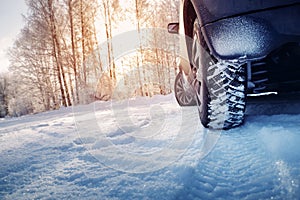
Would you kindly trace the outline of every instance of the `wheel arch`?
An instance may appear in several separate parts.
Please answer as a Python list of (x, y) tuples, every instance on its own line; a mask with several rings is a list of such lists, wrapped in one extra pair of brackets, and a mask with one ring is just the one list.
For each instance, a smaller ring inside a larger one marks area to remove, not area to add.
[(185, 35), (192, 37), (193, 31), (193, 23), (197, 16), (193, 3), (192, 4), (191, 0), (186, 0), (185, 2), (184, 0), (183, 11), (183, 17), (184, 23)]
[[(197, 4), (195, 4), (194, 5), (193, 0), (185, 0), (183, 6), (183, 13), (184, 31), (185, 35), (189, 38), (193, 38), (193, 34), (194, 24), (195, 19), (198, 18), (200, 25), (202, 24), (201, 19), (201, 17), (199, 13), (200, 11), (195, 9)], [(206, 31), (202, 28), (201, 29), (201, 46), (207, 50), (208, 51), (209, 51), (209, 47), (207, 39), (204, 32), (202, 31)], [(191, 46), (192, 39), (190, 40), (186, 40), (186, 46), (188, 50), (188, 55), (190, 59), (191, 57), (191, 53), (189, 50)]]

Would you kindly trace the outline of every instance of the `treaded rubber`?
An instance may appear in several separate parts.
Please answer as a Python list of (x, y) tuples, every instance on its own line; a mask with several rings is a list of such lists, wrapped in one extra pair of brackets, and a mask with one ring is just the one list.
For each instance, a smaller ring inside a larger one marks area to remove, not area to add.
[(241, 64), (232, 62), (220, 61), (216, 64), (212, 65), (208, 67), (207, 74), (207, 83), (206, 83), (209, 95), (208, 104), (208, 115), (207, 113), (208, 122), (206, 126), (213, 129), (230, 129), (238, 126), (243, 124), (244, 119), (244, 115), (246, 104), (246, 78), (245, 67)]

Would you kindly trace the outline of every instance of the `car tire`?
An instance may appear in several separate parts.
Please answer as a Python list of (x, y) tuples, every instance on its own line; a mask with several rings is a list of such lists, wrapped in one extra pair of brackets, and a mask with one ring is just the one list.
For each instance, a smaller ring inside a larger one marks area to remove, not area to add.
[(210, 53), (204, 39), (197, 19), (196, 19), (194, 24), (193, 33), (193, 43), (191, 51), (192, 53), (192, 66), (197, 68), (197, 79), (199, 82), (199, 89), (197, 92), (197, 101), (200, 119), (200, 120), (204, 127), (214, 129), (230, 129), (238, 126), (243, 123), (246, 103), (246, 72), (245, 65), (237, 61), (224, 61), (215, 59)]
[(175, 79), (174, 89), (175, 95), (177, 101), (180, 106), (195, 106), (197, 105), (196, 100), (196, 95), (194, 90), (190, 84), (189, 83), (185, 85), (184, 80), (183, 73), (180, 71), (177, 75)]

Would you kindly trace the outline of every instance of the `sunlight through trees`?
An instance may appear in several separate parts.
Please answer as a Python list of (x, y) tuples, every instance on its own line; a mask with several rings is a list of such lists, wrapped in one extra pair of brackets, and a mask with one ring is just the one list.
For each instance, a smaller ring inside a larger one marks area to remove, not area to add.
[[(9, 76), (1, 75), (0, 92), (1, 109), (0, 117), (7, 115), (13, 116), (56, 109), (62, 106), (67, 106), (90, 103), (96, 100), (108, 100), (114, 98), (129, 98), (137, 96), (152, 96), (156, 94), (167, 94), (171, 92), (173, 87), (173, 80), (176, 73), (175, 58), (174, 54), (159, 48), (145, 49), (142, 44), (147, 43), (154, 47), (158, 44), (172, 46), (175, 53), (176, 41), (168, 39), (168, 35), (154, 32), (151, 37), (145, 37), (140, 33), (135, 39), (139, 42), (139, 46), (135, 52), (127, 52), (121, 57), (115, 57), (115, 52), (119, 47), (114, 45), (112, 38), (120, 34), (133, 30), (139, 33), (142, 29), (153, 28), (165, 28), (169, 22), (178, 21), (178, 1), (165, 0), (161, 1), (139, 0), (126, 1), (122, 0), (26, 0), (28, 10), (24, 18), (26, 24), (21, 31), (9, 53), (11, 63)], [(20, 111), (24, 106), (29, 109), (24, 113)], [(122, 92), (115, 88), (122, 87)]]

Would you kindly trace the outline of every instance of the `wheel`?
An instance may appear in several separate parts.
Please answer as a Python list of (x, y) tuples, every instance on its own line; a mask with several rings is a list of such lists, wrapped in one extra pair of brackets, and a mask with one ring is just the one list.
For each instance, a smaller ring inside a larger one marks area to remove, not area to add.
[(179, 72), (176, 77), (175, 82), (174, 90), (175, 92), (175, 96), (177, 101), (180, 106), (193, 106), (197, 105), (196, 101), (195, 99), (196, 95), (194, 90), (190, 84), (187, 80), (184, 80), (184, 77), (182, 72)]
[(193, 34), (193, 39), (191, 53), (191, 62), (193, 67), (197, 68), (197, 73), (196, 78), (199, 83), (199, 89), (197, 92), (197, 104), (199, 112), (200, 120), (204, 127), (214, 129), (229, 129), (243, 124), (246, 101), (246, 74), (245, 65), (239, 61), (231, 61), (217, 60), (211, 55), (203, 37), (200, 28), (197, 18), (194, 23)]

